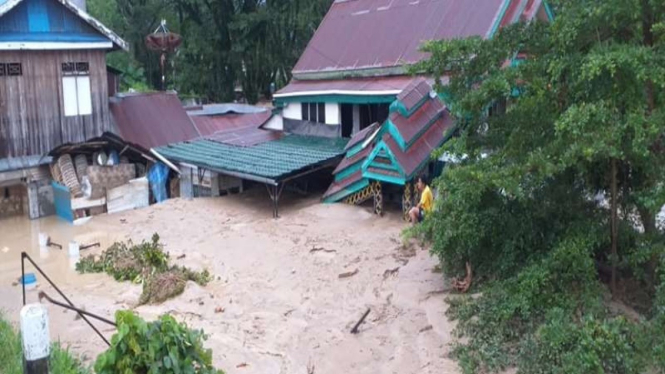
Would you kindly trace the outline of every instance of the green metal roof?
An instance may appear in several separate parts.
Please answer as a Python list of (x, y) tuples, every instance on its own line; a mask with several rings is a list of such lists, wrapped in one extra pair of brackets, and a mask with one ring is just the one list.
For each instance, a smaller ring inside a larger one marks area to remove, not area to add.
[(218, 172), (232, 175), (245, 179), (276, 183), (304, 171), (321, 166), (334, 159), (343, 155), (345, 146), (349, 139), (335, 139), (297, 135), (288, 135), (278, 140), (263, 143), (250, 147), (240, 147), (204, 139), (172, 144), (155, 149), (168, 159), (197, 166)]

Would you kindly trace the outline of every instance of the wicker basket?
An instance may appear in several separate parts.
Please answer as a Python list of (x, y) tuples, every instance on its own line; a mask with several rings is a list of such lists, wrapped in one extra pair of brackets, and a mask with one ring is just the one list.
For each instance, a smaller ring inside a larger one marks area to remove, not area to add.
[(78, 154), (74, 159), (74, 162), (77, 175), (79, 182), (81, 182), (83, 177), (87, 175), (88, 162), (86, 156), (82, 154)]
[(69, 188), (71, 193), (75, 197), (81, 197), (82, 193), (81, 188), (71, 156), (69, 154), (65, 154), (58, 159), (58, 164), (62, 175), (62, 179), (65, 186)]
[(59, 165), (56, 163), (52, 163), (50, 166), (51, 173), (52, 179), (56, 182), (60, 184), (62, 184), (62, 173), (61, 173)]

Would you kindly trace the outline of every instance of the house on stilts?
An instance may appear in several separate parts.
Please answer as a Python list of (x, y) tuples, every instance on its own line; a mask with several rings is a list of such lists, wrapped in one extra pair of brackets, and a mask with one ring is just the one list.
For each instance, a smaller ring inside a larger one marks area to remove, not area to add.
[(401, 190), (403, 210), (407, 212), (416, 197), (412, 182), (418, 174), (432, 169), (430, 154), (451, 136), (454, 129), (454, 121), (441, 98), (432, 91), (433, 77), (408, 75), (408, 67), (428, 57), (418, 49), (424, 41), (480, 36), (491, 39), (501, 27), (517, 22), (538, 19), (546, 21), (552, 18), (551, 10), (545, 0), (418, 0), (336, 0), (325, 17), (294, 68), (292, 81), (274, 95), (274, 102), (282, 111), (284, 131), (300, 131), (303, 127), (324, 128), (321, 132), (351, 139), (346, 147), (345, 156), (334, 172), (334, 181), (323, 197), (326, 202), (345, 202), (358, 204), (373, 198), (376, 213), (382, 213), (383, 192), (387, 187)]
[(129, 45), (117, 35), (87, 13), (84, 0), (0, 0), (0, 193), (0, 217), (4, 210), (28, 208), (30, 218), (37, 218), (53, 213), (53, 197), (48, 166), (50, 159), (44, 155), (63, 143), (80, 142), (112, 130), (109, 107), (109, 98), (117, 89), (116, 71), (107, 71), (106, 53), (115, 50), (127, 50)]

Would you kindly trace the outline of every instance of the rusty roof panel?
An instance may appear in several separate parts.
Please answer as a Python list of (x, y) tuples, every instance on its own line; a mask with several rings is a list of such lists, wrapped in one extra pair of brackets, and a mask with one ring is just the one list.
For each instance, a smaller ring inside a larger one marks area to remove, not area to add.
[(280, 139), (284, 136), (284, 133), (280, 131), (272, 131), (249, 127), (247, 127), (228, 131), (215, 133), (205, 137), (207, 139), (222, 143), (243, 147), (249, 147), (268, 142)]
[(398, 100), (404, 105), (405, 109), (409, 112), (426, 97), (428, 96), (432, 88), (424, 78), (420, 78), (415, 80), (397, 96), (397, 100)]
[(176, 94), (167, 92), (156, 92), (144, 94), (129, 94), (113, 97), (110, 101), (111, 112), (119, 133), (123, 139), (149, 149), (152, 148), (193, 139), (198, 137), (199, 133), (187, 114)]
[(373, 150), (373, 145), (368, 145), (366, 148), (351, 157), (345, 157), (336, 168), (333, 172), (334, 175), (340, 172), (350, 166), (364, 160), (369, 154)]
[(361, 142), (365, 141), (369, 137), (376, 131), (379, 126), (379, 122), (375, 122), (369, 126), (352, 136), (352, 137), (348, 143), (345, 150), (348, 150), (356, 145)]
[(341, 191), (349, 187), (353, 184), (362, 180), (363, 178), (362, 172), (363, 171), (359, 170), (343, 180), (339, 182), (333, 182), (326, 192), (324, 193), (323, 198), (326, 198), (336, 194)]
[(245, 114), (232, 114), (214, 115), (210, 116), (206, 115), (200, 115), (190, 116), (200, 134), (203, 136), (207, 136), (222, 131), (235, 130), (245, 128), (252, 128), (256, 129), (264, 124), (271, 116), (271, 112), (266, 110), (262, 112)]
[(415, 173), (420, 165), (430, 157), (432, 151), (441, 145), (445, 139), (446, 134), (454, 125), (454, 120), (447, 111), (445, 114), (438, 120), (405, 152), (403, 152), (392, 137), (388, 134), (384, 135), (383, 140), (390, 149), (409, 180)]
[(398, 112), (393, 112), (390, 116), (390, 120), (397, 128), (406, 143), (408, 144), (430, 124), (435, 118), (440, 117), (445, 110), (444, 104), (439, 99), (430, 99), (425, 102), (418, 110), (409, 117), (404, 117)]
[(422, 42), (428, 40), (462, 38), (476, 35), (486, 37), (499, 13), (504, 0), (475, 0), (471, 1), (459, 0), (347, 0), (337, 1), (333, 4), (293, 70), (294, 74), (313, 72), (351, 70), (393, 67), (416, 62), (424, 58), (425, 54), (419, 51)]

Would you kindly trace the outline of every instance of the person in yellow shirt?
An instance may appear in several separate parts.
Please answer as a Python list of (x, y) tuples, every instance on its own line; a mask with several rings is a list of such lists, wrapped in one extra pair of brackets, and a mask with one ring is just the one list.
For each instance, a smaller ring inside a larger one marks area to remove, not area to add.
[(425, 176), (418, 176), (416, 186), (421, 193), (420, 202), (416, 207), (412, 208), (409, 214), (411, 222), (414, 225), (422, 221), (426, 215), (431, 213), (433, 208), (433, 196), (432, 192), (430, 188), (427, 184)]

